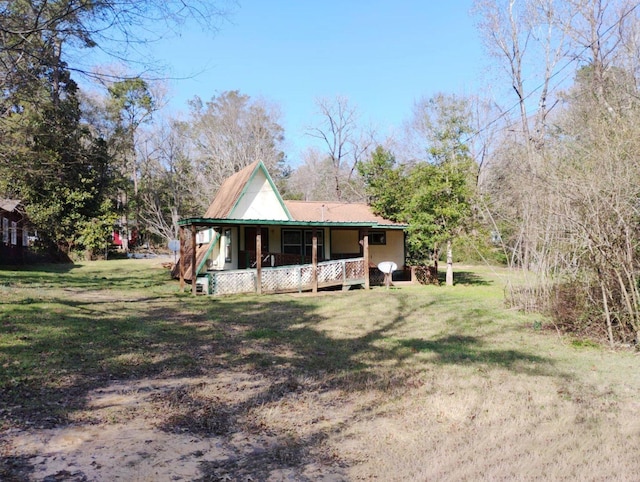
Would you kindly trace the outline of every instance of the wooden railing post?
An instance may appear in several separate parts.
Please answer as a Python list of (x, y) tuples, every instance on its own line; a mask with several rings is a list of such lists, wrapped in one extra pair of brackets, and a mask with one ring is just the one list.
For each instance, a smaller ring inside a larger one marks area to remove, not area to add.
[(184, 279), (185, 271), (184, 261), (185, 253), (185, 231), (184, 226), (180, 226), (179, 231), (180, 251), (179, 268), (180, 290), (182, 292), (184, 292), (185, 284), (185, 277)]
[(369, 266), (370, 261), (369, 258), (369, 242), (368, 244), (369, 239), (368, 232), (365, 231), (363, 237), (363, 245), (364, 265), (365, 285), (365, 289), (370, 289)]
[(258, 226), (256, 232), (256, 264), (257, 274), (256, 278), (257, 290), (257, 294), (262, 294), (262, 254), (261, 231), (261, 226)]
[(197, 290), (197, 282), (196, 284), (197, 279), (196, 252), (197, 249), (196, 244), (196, 228), (195, 224), (191, 224), (191, 244), (192, 248), (191, 259), (191, 272), (192, 294), (196, 296)]
[(318, 288), (318, 259), (317, 254), (318, 246), (317, 231), (315, 226), (312, 231), (312, 292), (317, 294)]

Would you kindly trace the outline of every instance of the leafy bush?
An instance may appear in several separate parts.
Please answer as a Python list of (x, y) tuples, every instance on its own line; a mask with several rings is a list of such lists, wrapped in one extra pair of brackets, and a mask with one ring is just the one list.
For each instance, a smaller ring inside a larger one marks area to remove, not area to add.
[(106, 252), (111, 243), (111, 238), (114, 224), (118, 216), (110, 210), (111, 204), (109, 200), (103, 204), (103, 213), (101, 216), (82, 223), (79, 236), (77, 241), (85, 250), (85, 256), (89, 259), (93, 259)]

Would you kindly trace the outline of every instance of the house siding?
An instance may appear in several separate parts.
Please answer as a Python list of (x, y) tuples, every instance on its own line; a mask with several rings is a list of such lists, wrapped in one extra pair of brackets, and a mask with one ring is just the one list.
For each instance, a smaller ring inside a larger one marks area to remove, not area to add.
[(281, 203), (277, 195), (272, 188), (270, 183), (264, 174), (261, 170), (257, 170), (247, 186), (243, 196), (241, 196), (229, 217), (236, 219), (254, 219), (277, 220), (288, 220), (288, 216)]
[[(237, 239), (238, 239), (238, 229), (234, 227), (230, 228), (223, 228), (218, 231), (212, 229), (212, 242), (215, 242), (208, 257), (203, 271), (228, 270), (238, 268), (238, 255), (239, 251)], [(230, 244), (231, 252), (231, 262), (226, 261), (226, 250), (227, 244)], [(227, 236), (227, 229), (230, 233), (230, 240)], [(218, 235), (219, 239), (215, 241)]]
[(334, 253), (339, 254), (359, 255), (361, 251), (359, 243), (359, 230), (345, 230), (341, 229), (337, 230), (331, 230), (330, 243), (330, 252), (332, 257)]
[[(237, 228), (221, 229), (221, 237), (219, 245), (219, 263), (223, 266), (225, 270), (236, 269), (238, 268), (238, 260), (239, 254), (238, 243), (234, 241), (240, 236)], [(231, 260), (230, 262), (226, 260), (226, 248), (229, 244), (231, 251)], [(227, 236), (226, 232), (230, 233), (230, 240)]]
[(370, 263), (377, 265), (384, 261), (393, 261), (398, 267), (398, 269), (403, 269), (405, 261), (404, 257), (405, 253), (404, 248), (404, 234), (402, 231), (392, 230), (385, 231), (386, 240), (386, 244), (382, 245), (369, 245)]

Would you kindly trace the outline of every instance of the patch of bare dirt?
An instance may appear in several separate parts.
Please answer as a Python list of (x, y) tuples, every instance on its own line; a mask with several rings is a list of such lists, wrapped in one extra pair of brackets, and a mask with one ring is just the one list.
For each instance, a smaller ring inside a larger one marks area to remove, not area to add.
[[(292, 406), (301, 401), (298, 382), (286, 379), (280, 384), (273, 385), (259, 375), (227, 374), (214, 379), (190, 378), (117, 382), (89, 393), (84, 410), (77, 413), (72, 423), (63, 427), (32, 429), (11, 429), (5, 432), (2, 447), (3, 462), (0, 466), (0, 479), (10, 481), (134, 481), (315, 480), (336, 481), (347, 479), (337, 456), (332, 456), (323, 445), (322, 420), (299, 421), (297, 428), (277, 423), (281, 410), (287, 410), (287, 395), (293, 394)], [(341, 416), (339, 409), (334, 415), (336, 423)]]

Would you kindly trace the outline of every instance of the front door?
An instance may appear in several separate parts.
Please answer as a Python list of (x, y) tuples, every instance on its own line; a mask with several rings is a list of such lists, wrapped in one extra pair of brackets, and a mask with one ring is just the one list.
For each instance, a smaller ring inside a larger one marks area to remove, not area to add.
[[(244, 256), (241, 256), (240, 263), (240, 267), (243, 268), (249, 267), (252, 261), (249, 260), (255, 260), (257, 227), (245, 227), (244, 244)], [(268, 236), (269, 232), (268, 228), (261, 228), (261, 249), (264, 256), (268, 251), (269, 242), (268, 241)]]

